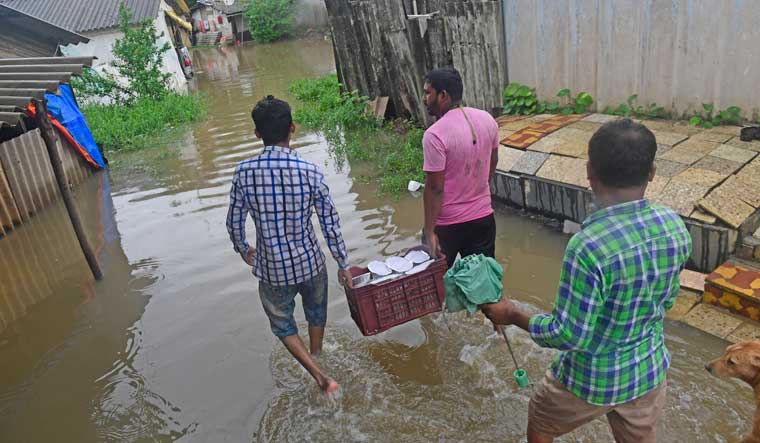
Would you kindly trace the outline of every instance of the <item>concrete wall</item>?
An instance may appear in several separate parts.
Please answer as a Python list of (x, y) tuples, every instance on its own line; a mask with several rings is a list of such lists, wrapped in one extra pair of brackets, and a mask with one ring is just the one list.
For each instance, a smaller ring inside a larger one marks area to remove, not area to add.
[(654, 102), (680, 114), (701, 108), (701, 103), (713, 103), (721, 109), (735, 104), (751, 115), (753, 109), (760, 107), (760, 89), (757, 82), (760, 77), (760, 1), (752, 0), (503, 0), (508, 61), (509, 80), (536, 87), (540, 99), (553, 99), (557, 91), (568, 86), (573, 92), (587, 91), (594, 97), (600, 110), (609, 105), (616, 106), (626, 100), (629, 95), (639, 93), (639, 104)]
[(299, 31), (303, 28), (320, 28), (328, 26), (328, 17), (327, 10), (325, 6), (324, 0), (299, 0), (296, 2), (295, 17), (296, 30)]

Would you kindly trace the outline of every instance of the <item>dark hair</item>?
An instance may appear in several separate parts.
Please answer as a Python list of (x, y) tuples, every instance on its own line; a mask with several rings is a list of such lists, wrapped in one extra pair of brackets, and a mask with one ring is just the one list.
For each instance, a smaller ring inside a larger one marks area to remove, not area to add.
[(594, 174), (604, 185), (617, 188), (624, 188), (643, 185), (647, 180), (652, 169), (657, 147), (655, 136), (648, 128), (629, 119), (622, 119), (604, 124), (592, 137), (589, 143), (589, 161)]
[(452, 67), (448, 66), (443, 68), (435, 69), (427, 74), (425, 79), (438, 93), (445, 91), (449, 94), (454, 102), (460, 101), (462, 99), (463, 91), (463, 86), (462, 79), (458, 71)]
[(253, 109), (251, 115), (256, 129), (261, 136), (265, 145), (269, 146), (287, 139), (292, 121), (291, 109), (288, 103), (282, 100), (277, 99), (270, 95), (257, 103)]

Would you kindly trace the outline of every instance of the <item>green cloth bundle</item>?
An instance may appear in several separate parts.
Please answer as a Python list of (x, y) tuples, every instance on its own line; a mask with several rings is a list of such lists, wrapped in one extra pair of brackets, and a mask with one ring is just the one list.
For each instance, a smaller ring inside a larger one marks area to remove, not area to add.
[(497, 302), (501, 297), (503, 287), (502, 280), (503, 270), (497, 261), (482, 254), (466, 256), (458, 261), (444, 274), (444, 285), (446, 292), (446, 304), (448, 312), (456, 312), (465, 309), (471, 314), (478, 310), (478, 305)]

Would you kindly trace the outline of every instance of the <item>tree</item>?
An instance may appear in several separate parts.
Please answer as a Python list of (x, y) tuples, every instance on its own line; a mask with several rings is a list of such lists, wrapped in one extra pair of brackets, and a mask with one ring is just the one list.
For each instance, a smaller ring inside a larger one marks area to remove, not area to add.
[(294, 8), (295, 0), (251, 0), (248, 8), (245, 14), (250, 32), (253, 39), (258, 42), (265, 43), (276, 41), (291, 34), (294, 26)]
[(100, 74), (92, 70), (85, 71), (80, 79), (74, 78), (72, 83), (78, 94), (86, 100), (89, 97), (103, 97), (111, 99), (116, 104), (129, 105), (140, 99), (160, 100), (169, 92), (168, 81), (171, 75), (163, 71), (163, 56), (171, 47), (168, 42), (158, 47), (157, 41), (164, 35), (157, 31), (152, 20), (145, 20), (137, 26), (131, 26), (132, 13), (123, 3), (119, 11), (119, 28), (124, 36), (115, 42), (112, 52), (115, 57), (111, 65), (119, 76), (118, 77), (109, 72)]

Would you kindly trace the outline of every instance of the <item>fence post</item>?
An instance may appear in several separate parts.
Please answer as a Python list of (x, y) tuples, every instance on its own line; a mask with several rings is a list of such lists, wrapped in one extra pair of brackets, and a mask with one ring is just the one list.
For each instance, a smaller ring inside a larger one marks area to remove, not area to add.
[(87, 262), (96, 280), (101, 280), (103, 275), (94, 252), (85, 235), (81, 220), (74, 202), (73, 196), (66, 181), (62, 161), (56, 146), (57, 136), (49, 119), (45, 100), (40, 100), (34, 99), (33, 101), (35, 108), (35, 120), (40, 131), (42, 138), (45, 143), (55, 177), (66, 208), (81, 248), (85, 256)]

